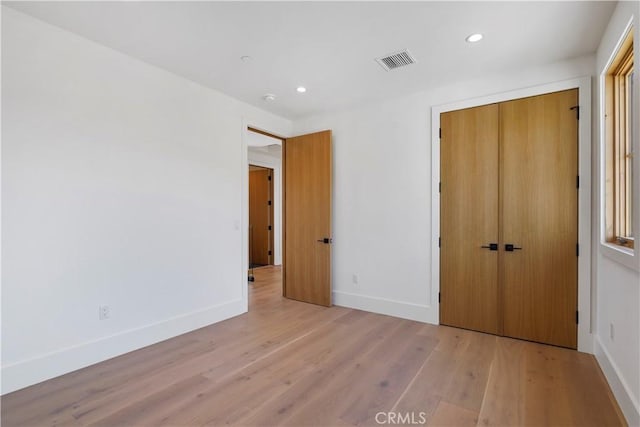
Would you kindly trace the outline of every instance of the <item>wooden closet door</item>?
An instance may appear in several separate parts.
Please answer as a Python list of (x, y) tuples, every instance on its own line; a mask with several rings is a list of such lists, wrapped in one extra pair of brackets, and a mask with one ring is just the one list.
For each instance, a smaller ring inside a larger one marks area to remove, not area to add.
[(494, 104), (441, 114), (441, 255), (440, 320), (442, 324), (496, 334), (498, 323), (498, 251), (488, 248), (491, 243), (498, 244), (498, 111), (498, 105)]
[[(576, 349), (577, 341), (576, 311), (577, 307), (577, 265), (578, 213), (577, 207), (578, 135), (578, 123), (574, 106), (578, 105), (578, 91), (576, 89), (500, 103), (500, 109), (501, 261), (501, 279), (503, 327), (503, 335)], [(513, 251), (505, 251), (507, 243), (515, 246)]]
[(250, 227), (249, 232), (250, 264), (257, 265), (268, 265), (272, 264), (272, 211), (273, 206), (272, 199), (272, 183), (271, 179), (272, 173), (272, 169), (260, 168), (255, 167), (249, 173), (249, 221)]

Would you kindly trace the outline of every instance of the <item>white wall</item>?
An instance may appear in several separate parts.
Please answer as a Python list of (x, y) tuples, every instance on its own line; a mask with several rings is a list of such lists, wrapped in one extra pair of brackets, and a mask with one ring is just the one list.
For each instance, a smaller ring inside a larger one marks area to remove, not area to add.
[(281, 220), (282, 214), (282, 189), (281, 146), (271, 146), (269, 147), (249, 147), (248, 152), (248, 162), (253, 165), (265, 167), (273, 169), (274, 213), (273, 233), (274, 239), (274, 265), (282, 265), (282, 224)]
[[(2, 24), (2, 393), (8, 392), (246, 311), (246, 255), (242, 251), (245, 244), (247, 159), (244, 134), (246, 123), (289, 135), (292, 123), (3, 6)], [(110, 305), (111, 319), (98, 321), (99, 305)]]
[[(333, 279), (334, 303), (437, 324), (437, 293), (432, 293), (431, 272), (431, 243), (438, 238), (431, 234), (431, 212), (432, 200), (431, 175), (431, 107), (438, 105), (594, 74), (595, 57), (583, 57), (534, 69), (526, 69), (438, 88), (345, 112), (314, 117), (294, 123), (294, 133), (298, 134), (331, 128), (334, 136), (334, 236)], [(358, 284), (353, 284), (352, 275), (358, 274)]]
[[(597, 323), (596, 356), (630, 425), (640, 425), (640, 287), (639, 260), (640, 248), (636, 247), (634, 256), (615, 251), (601, 242), (603, 233), (601, 225), (594, 243), (596, 247), (597, 291)], [(614, 12), (597, 53), (597, 73), (600, 77), (606, 69), (609, 61), (632, 18), (634, 29), (634, 55), (637, 64), (640, 57), (640, 2), (620, 2)], [(636, 172), (634, 179), (633, 197), (635, 204), (634, 230), (640, 230), (640, 181)], [(597, 146), (602, 147), (604, 142), (600, 122), (603, 115), (601, 108), (602, 97), (596, 98), (598, 115), (594, 116), (597, 127)], [(636, 70), (634, 99), (635, 111), (640, 111), (640, 74)], [(634, 153), (640, 153), (640, 122), (636, 113), (634, 140)], [(600, 219), (596, 224), (601, 224), (604, 219), (601, 213), (601, 203), (595, 203), (594, 215)], [(602, 199), (601, 183), (602, 175), (598, 175), (595, 188)], [(635, 156), (634, 170), (640, 172), (640, 156)], [(601, 95), (602, 88), (599, 77), (597, 95)], [(614, 338), (610, 336), (610, 326), (614, 325)], [(603, 159), (601, 151), (597, 149), (601, 165)]]

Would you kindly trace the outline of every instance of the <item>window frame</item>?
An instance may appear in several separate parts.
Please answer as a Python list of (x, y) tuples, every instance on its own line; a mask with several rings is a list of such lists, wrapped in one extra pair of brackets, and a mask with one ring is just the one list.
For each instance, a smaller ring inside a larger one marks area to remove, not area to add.
[(605, 162), (604, 199), (604, 242), (625, 252), (634, 252), (635, 240), (633, 234), (637, 234), (638, 230), (633, 230), (634, 221), (632, 189), (633, 159), (633, 131), (634, 121), (630, 120), (633, 108), (633, 83), (631, 79), (634, 72), (634, 56), (633, 27), (630, 27), (625, 33), (609, 64), (603, 73), (604, 101), (604, 148), (603, 153)]

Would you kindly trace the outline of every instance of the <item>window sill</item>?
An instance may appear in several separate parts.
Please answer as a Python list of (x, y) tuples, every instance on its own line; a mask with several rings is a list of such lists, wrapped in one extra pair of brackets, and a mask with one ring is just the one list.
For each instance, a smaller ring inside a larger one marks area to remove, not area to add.
[(638, 261), (638, 256), (634, 250), (632, 249), (606, 242), (601, 242), (600, 247), (600, 251), (602, 255), (635, 271), (640, 271), (640, 265)]

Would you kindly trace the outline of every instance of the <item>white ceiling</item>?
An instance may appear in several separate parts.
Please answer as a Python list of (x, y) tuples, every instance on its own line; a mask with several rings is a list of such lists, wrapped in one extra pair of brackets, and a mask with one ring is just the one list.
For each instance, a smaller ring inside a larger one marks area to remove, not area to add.
[[(594, 52), (615, 6), (615, 2), (550, 2), (162, 2), (3, 2), (11, 7), (264, 109), (291, 119), (379, 100), (500, 71), (515, 72), (527, 66), (545, 64)], [(390, 72), (384, 71), (373, 59), (406, 48), (417, 58), (417, 64)], [(484, 33), (485, 39), (474, 46), (465, 42), (464, 37), (475, 32)], [(261, 97), (267, 93), (276, 94), (277, 100), (267, 104)], [(307, 94), (297, 94), (295, 88), (301, 84), (308, 88)], [(253, 58), (249, 63), (239, 60), (244, 54)]]

